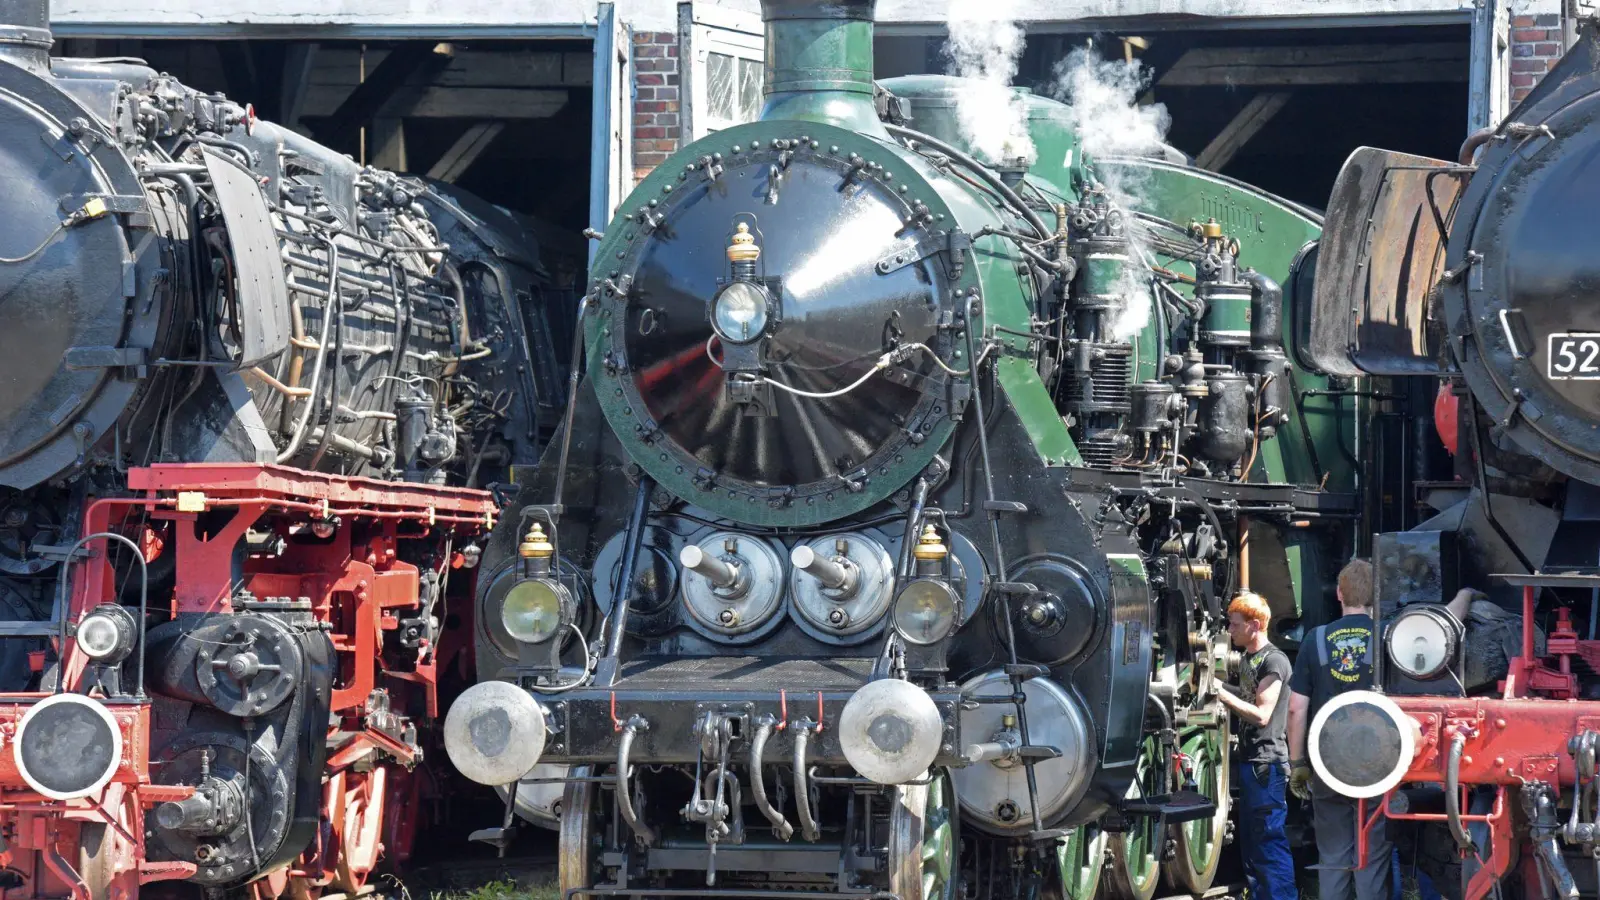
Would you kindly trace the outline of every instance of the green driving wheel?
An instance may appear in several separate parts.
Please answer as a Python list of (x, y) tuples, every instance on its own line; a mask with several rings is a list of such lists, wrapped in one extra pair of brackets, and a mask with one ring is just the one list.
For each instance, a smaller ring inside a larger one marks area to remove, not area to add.
[[(1161, 881), (1160, 855), (1163, 849), (1163, 838), (1157, 834), (1153, 819), (1137, 818), (1130, 822), (1128, 831), (1112, 835), (1110, 839), (1111, 858), (1103, 869), (1102, 884), (1109, 896), (1123, 900), (1152, 900)], [(1153, 795), (1157, 792), (1159, 745), (1153, 736), (1145, 740), (1137, 765), (1136, 776), (1125, 795), (1131, 799)]]
[(902, 785), (894, 788), (890, 827), (889, 889), (902, 900), (953, 900), (957, 881), (956, 870), (959, 834), (954, 791), (947, 771), (940, 769), (933, 773), (931, 781), (925, 785)]
[(1174, 859), (1165, 866), (1166, 877), (1173, 888), (1187, 893), (1202, 894), (1213, 884), (1221, 857), (1229, 813), (1230, 759), (1227, 734), (1214, 728), (1203, 728), (1184, 737), (1181, 748), (1192, 764), (1197, 790), (1217, 803), (1213, 817), (1179, 824), (1170, 828), (1177, 849)]
[(1109, 835), (1093, 824), (1086, 824), (1073, 830), (1056, 844), (1056, 858), (1059, 876), (1058, 880), (1046, 884), (1044, 892), (1045, 900), (1093, 900), (1101, 878), (1106, 851), (1109, 843)]

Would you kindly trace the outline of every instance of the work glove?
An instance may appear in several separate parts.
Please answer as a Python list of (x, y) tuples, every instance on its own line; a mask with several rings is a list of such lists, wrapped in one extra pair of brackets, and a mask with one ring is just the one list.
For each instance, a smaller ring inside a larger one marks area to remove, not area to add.
[(1291, 762), (1291, 771), (1289, 781), (1289, 789), (1292, 794), (1303, 801), (1309, 801), (1311, 797), (1310, 784), (1312, 776), (1312, 769), (1306, 760), (1299, 760)]

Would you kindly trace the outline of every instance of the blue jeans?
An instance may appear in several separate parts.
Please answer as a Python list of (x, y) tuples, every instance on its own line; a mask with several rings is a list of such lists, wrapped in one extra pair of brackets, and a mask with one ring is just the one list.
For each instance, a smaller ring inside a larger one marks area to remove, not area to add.
[(1236, 764), (1236, 776), (1241, 789), (1238, 815), (1240, 846), (1252, 900), (1295, 900), (1298, 896), (1290, 848), (1285, 832), (1287, 772), (1284, 763), (1260, 764), (1241, 761)]

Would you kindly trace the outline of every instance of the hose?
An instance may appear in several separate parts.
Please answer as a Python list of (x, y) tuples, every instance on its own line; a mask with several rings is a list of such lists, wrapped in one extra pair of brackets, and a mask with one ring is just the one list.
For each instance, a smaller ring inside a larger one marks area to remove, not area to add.
[(884, 127), (890, 134), (923, 144), (965, 166), (999, 194), (1013, 210), (1023, 217), (1042, 239), (1049, 239), (1053, 233), (1039, 216), (1007, 185), (987, 168), (974, 158), (960, 150), (933, 137), (909, 128), (886, 123)]
[(763, 760), (766, 744), (777, 721), (769, 714), (763, 716), (758, 720), (756, 732), (752, 740), (749, 755), (750, 776), (753, 795), (758, 808), (774, 827), (780, 840), (788, 841), (793, 833), (793, 828), (780, 811), (773, 807), (768, 797), (763, 778)]
[(1461, 818), (1459, 794), (1460, 766), (1466, 740), (1466, 736), (1458, 731), (1452, 739), (1446, 773), (1445, 794), (1446, 816), (1452, 836), (1461, 849), (1471, 851), (1474, 847), (1474, 843), (1463, 824)]
[(802, 838), (813, 843), (820, 838), (820, 831), (811, 812), (806, 770), (806, 754), (809, 735), (816, 724), (808, 718), (804, 718), (791, 726), (795, 729), (793, 758), (796, 798), (801, 824)]
[(630, 787), (629, 758), (635, 736), (638, 732), (649, 729), (648, 723), (643, 717), (636, 715), (630, 718), (623, 728), (618, 748), (617, 781), (616, 785), (618, 806), (625, 821), (637, 836), (647, 845), (655, 843), (655, 833), (649, 826), (640, 820), (632, 800)]

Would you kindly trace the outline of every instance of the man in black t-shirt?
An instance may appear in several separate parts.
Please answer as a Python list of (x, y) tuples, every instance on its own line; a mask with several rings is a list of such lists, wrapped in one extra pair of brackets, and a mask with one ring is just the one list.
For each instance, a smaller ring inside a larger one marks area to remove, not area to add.
[(1315, 777), (1307, 759), (1307, 732), (1311, 721), (1326, 702), (1345, 691), (1370, 689), (1373, 681), (1372, 654), (1379, 652), (1374, 639), (1372, 567), (1367, 560), (1356, 559), (1347, 564), (1338, 576), (1337, 593), (1344, 616), (1310, 631), (1301, 645), (1292, 676), (1289, 705), (1288, 746), (1292, 769), (1290, 784), (1295, 796), (1311, 801), (1319, 860), (1320, 900), (1390, 900), (1392, 845), (1387, 836), (1386, 822), (1380, 822), (1370, 831), (1366, 866), (1356, 871), (1356, 801), (1338, 794)]
[(1261, 596), (1243, 591), (1228, 607), (1231, 642), (1244, 651), (1238, 695), (1225, 687), (1217, 697), (1240, 720), (1238, 757), (1234, 774), (1240, 787), (1240, 845), (1252, 900), (1297, 900), (1291, 852), (1285, 831), (1287, 759), (1285, 738), (1287, 707), (1284, 685), (1291, 675), (1287, 656), (1268, 641), (1267, 630), (1271, 616), (1270, 607)]

